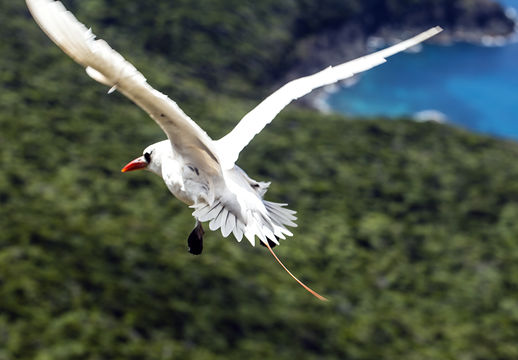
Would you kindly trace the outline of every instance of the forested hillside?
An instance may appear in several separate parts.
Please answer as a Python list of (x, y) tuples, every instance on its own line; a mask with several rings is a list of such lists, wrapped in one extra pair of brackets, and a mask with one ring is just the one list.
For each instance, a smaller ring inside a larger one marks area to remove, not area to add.
[[(50, 42), (30, 17), (23, 2), (0, 0), (0, 127), (0, 359), (296, 359), (513, 359), (518, 357), (518, 225), (518, 145), (462, 131), (449, 126), (398, 119), (355, 119), (324, 115), (290, 105), (243, 153), (238, 163), (255, 179), (273, 181), (266, 199), (288, 203), (300, 216), (293, 237), (275, 249), (294, 273), (331, 301), (320, 303), (291, 280), (263, 247), (255, 247), (207, 232), (203, 256), (193, 256), (187, 252), (186, 239), (194, 224), (190, 210), (169, 194), (161, 179), (148, 173), (120, 174), (120, 168), (149, 144), (164, 138), (162, 131), (145, 114), (118, 93), (106, 94), (107, 89), (88, 78), (82, 69)], [(391, 8), (395, 18), (402, 4), (423, 6), (441, 1), (325, 1), (316, 9), (314, 1), (198, 1), (157, 1), (153, 2), (88, 0), (65, 2), (88, 25), (137, 66), (153, 85), (171, 97), (215, 139), (227, 132), (286, 72), (297, 41), (320, 31), (337, 13), (336, 5), (344, 6), (344, 22), (378, 3)]]

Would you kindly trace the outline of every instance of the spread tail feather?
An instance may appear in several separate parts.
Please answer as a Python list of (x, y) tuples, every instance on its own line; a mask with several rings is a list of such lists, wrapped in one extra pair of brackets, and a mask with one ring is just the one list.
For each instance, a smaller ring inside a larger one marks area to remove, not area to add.
[(196, 210), (192, 214), (199, 222), (209, 222), (209, 228), (213, 231), (220, 229), (224, 238), (233, 233), (238, 242), (242, 240), (243, 236), (247, 238), (253, 246), (255, 243), (256, 235), (262, 243), (271, 241), (277, 245), (279, 240), (293, 235), (286, 227), (297, 227), (296, 221), (295, 211), (285, 208), (286, 204), (281, 204), (263, 200), (265, 212), (255, 211), (250, 211), (247, 223), (240, 217), (235, 215), (230, 207), (225, 203), (219, 200), (211, 204), (197, 204), (190, 206)]

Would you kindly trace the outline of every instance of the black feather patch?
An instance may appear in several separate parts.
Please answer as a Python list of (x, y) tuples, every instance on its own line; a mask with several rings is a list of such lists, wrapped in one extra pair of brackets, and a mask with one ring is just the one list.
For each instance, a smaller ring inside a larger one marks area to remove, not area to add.
[[(271, 248), (273, 248), (278, 245), (277, 244), (269, 239), (267, 237), (268, 244), (269, 244)], [(258, 242), (263, 246), (266, 247), (266, 245), (261, 241)], [(276, 235), (276, 239), (279, 240), (279, 239)]]

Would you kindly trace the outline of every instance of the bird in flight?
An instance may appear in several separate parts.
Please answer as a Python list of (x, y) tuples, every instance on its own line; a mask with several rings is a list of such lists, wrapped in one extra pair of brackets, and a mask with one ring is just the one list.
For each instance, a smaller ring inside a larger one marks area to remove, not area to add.
[(353, 76), (385, 62), (387, 57), (407, 49), (441, 32), (441, 27), (434, 27), (412, 38), (385, 49), (333, 67), (329, 67), (313, 75), (300, 78), (287, 83), (265, 99), (241, 119), (235, 128), (219, 140), (213, 140), (172, 100), (148, 84), (145, 77), (130, 63), (104, 41), (96, 38), (94, 34), (74, 17), (59, 1), (47, 0), (26, 0), (29, 10), (43, 31), (69, 56), (84, 67), (89, 77), (111, 88), (108, 92), (119, 91), (144, 110), (165, 132), (167, 139), (148, 146), (141, 155), (123, 167), (122, 172), (144, 169), (161, 176), (172, 194), (193, 209), (196, 225), (188, 237), (189, 250), (193, 255), (202, 253), (204, 231), (201, 223), (208, 222), (210, 231), (220, 230), (224, 238), (232, 234), (238, 242), (245, 238), (254, 246), (256, 236), (262, 245), (266, 246), (283, 268), (301, 285), (319, 299), (327, 300), (312, 290), (291, 274), (273, 252), (272, 247), (279, 244), (279, 240), (293, 235), (287, 227), (296, 227), (295, 211), (286, 208), (286, 204), (271, 202), (263, 199), (270, 183), (253, 180), (235, 163), (244, 147), (288, 104), (315, 89)]

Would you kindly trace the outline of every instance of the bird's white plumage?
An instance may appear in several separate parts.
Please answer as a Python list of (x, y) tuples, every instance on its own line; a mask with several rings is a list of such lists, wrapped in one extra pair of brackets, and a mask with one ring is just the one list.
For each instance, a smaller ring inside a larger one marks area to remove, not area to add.
[(327, 68), (313, 75), (291, 81), (268, 97), (244, 117), (230, 133), (218, 141), (214, 141), (169, 98), (149, 85), (142, 74), (104, 41), (95, 38), (92, 31), (79, 22), (60, 2), (51, 0), (26, 0), (33, 17), (48, 36), (66, 53), (77, 62), (85, 67), (88, 75), (97, 81), (110, 87), (110, 91), (118, 90), (149, 114), (165, 132), (169, 140), (151, 145), (144, 151), (155, 154), (147, 169), (161, 176), (169, 189), (176, 197), (190, 205), (194, 209), (193, 216), (200, 222), (208, 222), (211, 230), (221, 229), (223, 236), (233, 235), (240, 242), (244, 236), (254, 245), (256, 236), (266, 245), (269, 239), (275, 243), (293, 234), (285, 227), (295, 227), (295, 212), (286, 208), (286, 204), (279, 204), (262, 200), (269, 183), (256, 182), (234, 164), (243, 148), (289, 103), (319, 87), (345, 79), (385, 62), (385, 58), (419, 43), (442, 31), (437, 27), (383, 50), (337, 66)]
[(224, 137), (215, 142), (222, 156), (222, 167), (231, 168), (238, 158), (241, 151), (253, 138), (257, 134), (276, 117), (278, 113), (293, 101), (309, 93), (314, 89), (340, 81), (372, 68), (385, 62), (387, 57), (410, 48), (442, 31), (441, 27), (434, 27), (414, 37), (385, 49), (333, 67), (329, 67), (315, 74), (297, 79), (287, 83), (264, 100), (251, 111), (245, 115), (236, 127)]

